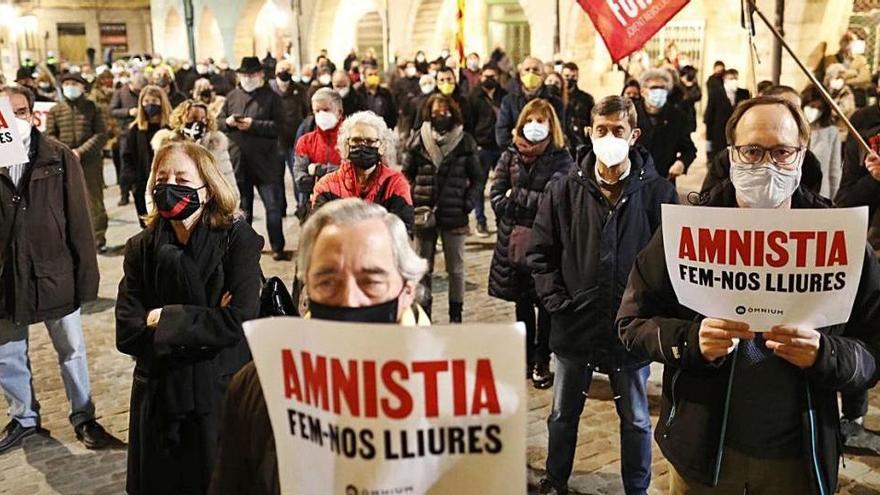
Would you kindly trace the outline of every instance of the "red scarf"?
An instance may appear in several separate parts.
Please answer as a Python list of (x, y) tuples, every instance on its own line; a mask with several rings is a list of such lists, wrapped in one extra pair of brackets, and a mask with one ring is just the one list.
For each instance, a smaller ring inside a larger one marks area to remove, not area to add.
[(523, 161), (526, 163), (532, 163), (540, 156), (544, 154), (551, 141), (550, 136), (539, 142), (535, 143), (529, 141), (524, 137), (517, 134), (514, 138), (514, 144), (519, 152), (523, 157)]

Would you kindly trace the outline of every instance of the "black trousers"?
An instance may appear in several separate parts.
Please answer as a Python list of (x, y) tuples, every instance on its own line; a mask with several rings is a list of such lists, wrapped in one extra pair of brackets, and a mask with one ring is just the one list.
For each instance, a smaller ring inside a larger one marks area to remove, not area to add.
[(547, 364), (550, 360), (549, 337), (550, 337), (551, 319), (549, 312), (540, 304), (536, 304), (530, 301), (520, 301), (515, 304), (515, 310), (516, 320), (524, 323), (526, 327), (526, 350), (527, 364), (530, 368), (535, 363)]

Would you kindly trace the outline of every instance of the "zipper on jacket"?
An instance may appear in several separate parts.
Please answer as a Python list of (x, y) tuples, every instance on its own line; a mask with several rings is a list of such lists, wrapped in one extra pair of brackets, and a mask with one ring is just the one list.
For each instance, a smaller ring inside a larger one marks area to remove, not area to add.
[(824, 485), (820, 469), (817, 455), (816, 436), (815, 416), (809, 384), (805, 383), (808, 406), (808, 412), (810, 431), (810, 440), (811, 460), (814, 468), (820, 495), (826, 495), (826, 491)]
[(716, 455), (716, 463), (712, 486), (717, 486), (719, 479), (723, 453), (724, 444), (728, 419), (729, 408), (736, 363), (739, 350), (738, 345), (733, 354), (731, 362), (731, 368), (728, 379), (728, 383), (726, 395), (724, 403), (724, 409), (718, 449)]
[(676, 384), (679, 377), (682, 372), (680, 368), (675, 371), (673, 376), (671, 386), (672, 404), (669, 416), (666, 422), (666, 427), (669, 428), (673, 421), (677, 411), (677, 404), (675, 390), (676, 392)]

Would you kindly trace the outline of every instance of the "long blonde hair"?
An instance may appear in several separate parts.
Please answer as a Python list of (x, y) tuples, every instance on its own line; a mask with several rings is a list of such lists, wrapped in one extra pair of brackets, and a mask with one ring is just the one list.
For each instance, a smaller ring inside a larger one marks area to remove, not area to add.
[(515, 128), (513, 132), (515, 136), (523, 136), (522, 130), (527, 121), (528, 117), (534, 114), (539, 114), (549, 123), (549, 135), (552, 139), (554, 145), (558, 148), (564, 147), (564, 137), (559, 119), (552, 105), (548, 101), (541, 98), (535, 98), (524, 107), (519, 116)]
[(186, 118), (191, 108), (200, 108), (205, 111), (207, 120), (207, 130), (212, 132), (217, 130), (216, 120), (210, 111), (207, 105), (200, 101), (192, 99), (183, 102), (176, 107), (172, 112), (169, 119), (169, 124), (172, 129), (179, 130), (183, 128), (186, 122)]
[(147, 130), (149, 125), (149, 119), (144, 111), (143, 102), (146, 97), (150, 96), (159, 98), (161, 108), (160, 127), (167, 127), (169, 124), (169, 119), (172, 109), (168, 98), (164, 91), (160, 87), (153, 85), (148, 85), (143, 88), (140, 93), (138, 99), (138, 107), (137, 114), (132, 126), (140, 130)]
[[(198, 171), (206, 186), (208, 198), (205, 203), (205, 209), (202, 215), (206, 218), (209, 225), (214, 228), (230, 226), (236, 217), (240, 215), (238, 208), (238, 201), (232, 187), (224, 177), (216, 165), (212, 154), (202, 146), (188, 141), (172, 141), (165, 144), (155, 152), (147, 185), (147, 190), (151, 195), (156, 185), (156, 173), (160, 165), (171, 158), (177, 153), (182, 153), (194, 162)], [(154, 202), (153, 210), (145, 217), (146, 226), (153, 227), (160, 218)]]

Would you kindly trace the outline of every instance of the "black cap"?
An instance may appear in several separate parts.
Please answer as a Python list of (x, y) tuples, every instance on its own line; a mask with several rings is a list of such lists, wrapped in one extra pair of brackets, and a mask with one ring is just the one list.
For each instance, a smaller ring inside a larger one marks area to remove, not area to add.
[(86, 87), (90, 84), (78, 73), (65, 73), (60, 77), (60, 81), (62, 84), (66, 81), (71, 80), (75, 81), (81, 84)]
[(25, 67), (23, 66), (18, 68), (15, 80), (18, 81), (24, 79), (33, 78), (33, 67)]
[(236, 72), (240, 73), (249, 74), (260, 72), (263, 71), (263, 66), (259, 59), (253, 55), (249, 57), (243, 57), (240, 65)]

